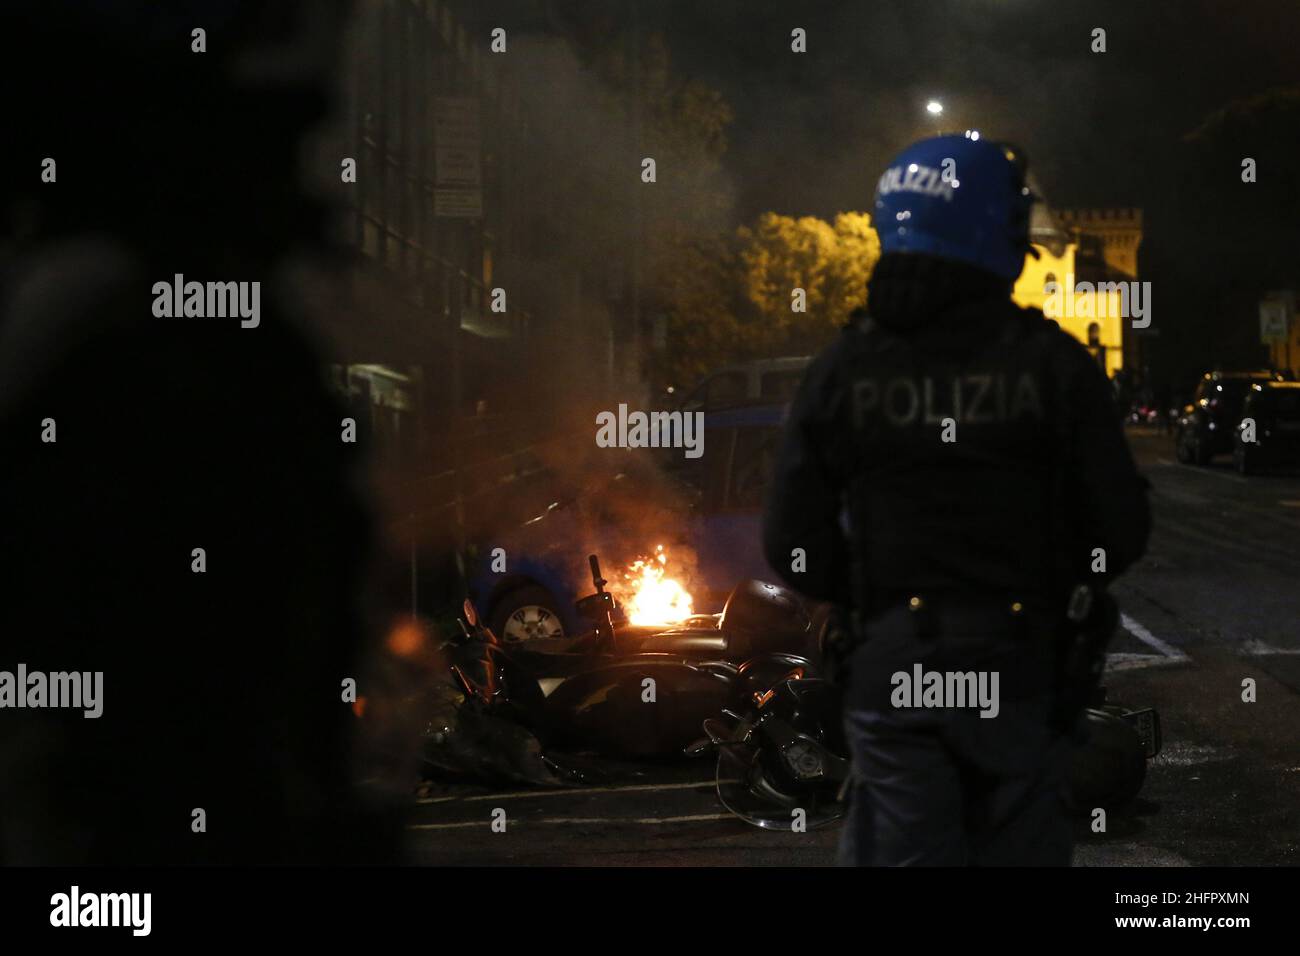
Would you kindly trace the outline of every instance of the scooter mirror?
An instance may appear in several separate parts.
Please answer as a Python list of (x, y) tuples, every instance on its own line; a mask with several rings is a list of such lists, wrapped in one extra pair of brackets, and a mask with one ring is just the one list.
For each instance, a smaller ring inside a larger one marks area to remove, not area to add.
[(480, 624), (476, 609), (470, 599), (466, 598), (463, 603), (463, 612), (466, 620), (472, 627), (476, 627)]

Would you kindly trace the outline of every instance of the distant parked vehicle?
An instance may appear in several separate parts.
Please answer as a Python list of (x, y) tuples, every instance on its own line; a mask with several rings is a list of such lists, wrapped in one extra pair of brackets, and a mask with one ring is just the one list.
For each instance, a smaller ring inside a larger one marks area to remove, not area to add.
[[(1253, 474), (1270, 467), (1300, 464), (1300, 383), (1268, 381), (1252, 383), (1245, 397), (1242, 410), (1242, 421), (1234, 431), (1233, 454), (1234, 467), (1243, 475)], [(1247, 431), (1246, 422), (1253, 423), (1253, 442)]]
[(1161, 410), (1153, 405), (1142, 403), (1136, 403), (1130, 407), (1127, 422), (1131, 425), (1158, 425), (1160, 421)]
[(1289, 377), (1283, 373), (1271, 371), (1252, 371), (1230, 372), (1207, 372), (1198, 385), (1190, 404), (1184, 407), (1178, 419), (1175, 436), (1176, 459), (1185, 464), (1206, 465), (1217, 455), (1233, 453), (1237, 429), (1243, 416), (1243, 405), (1252, 385), (1285, 381)]
[(756, 360), (726, 367), (708, 375), (688, 391), (680, 406), (683, 411), (709, 411), (758, 402), (769, 404), (784, 404), (791, 400), (811, 360), (810, 355)]
[(490, 553), (484, 553), (470, 572), (470, 592), (492, 630), (508, 643), (572, 636), (582, 628), (573, 608), (586, 583), (586, 555), (594, 551), (609, 556), (608, 570), (618, 572), (625, 553), (628, 510), (663, 512), (662, 535), (638, 543), (645, 554), (661, 543), (671, 552), (687, 549), (697, 558), (690, 586), (696, 612), (717, 613), (737, 579), (773, 579), (761, 548), (761, 514), (779, 442), (786, 405), (750, 404), (704, 415), (706, 454), (697, 459), (686, 459), (678, 449), (665, 450), (656, 461), (648, 449), (605, 485), (557, 502), (516, 528), (504, 529), (489, 544), (509, 554), (508, 573), (494, 572)]

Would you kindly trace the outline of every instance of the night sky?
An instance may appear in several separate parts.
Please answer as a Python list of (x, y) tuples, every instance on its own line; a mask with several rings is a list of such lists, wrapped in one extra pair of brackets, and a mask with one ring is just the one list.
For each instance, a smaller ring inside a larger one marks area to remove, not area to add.
[[(787, 0), (672, 0), (641, 5), (643, 26), (664, 28), (677, 68), (722, 90), (736, 113), (727, 165), (735, 180), (738, 218), (745, 221), (765, 209), (826, 217), (843, 208), (867, 209), (875, 180), (892, 153), (929, 130), (972, 128), (1022, 144), (1052, 205), (1143, 205), (1164, 175), (1161, 156), (1212, 112), (1233, 100), (1284, 86), (1300, 86), (1300, 3), (1290, 0), (1106, 0), (1066, 3), (1035, 0), (850, 0), (798, 3)], [(790, 53), (790, 30), (797, 25), (808, 30), (809, 53)], [(1107, 29), (1107, 53), (1090, 52), (1092, 28)], [(947, 110), (938, 125), (923, 110), (930, 97), (943, 102)]]

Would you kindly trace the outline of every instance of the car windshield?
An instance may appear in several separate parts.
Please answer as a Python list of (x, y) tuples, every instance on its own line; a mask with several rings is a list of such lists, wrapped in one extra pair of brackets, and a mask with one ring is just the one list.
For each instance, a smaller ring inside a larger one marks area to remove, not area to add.
[(1290, 420), (1300, 419), (1300, 391), (1290, 389), (1286, 390), (1276, 389), (1278, 390), (1267, 390), (1259, 396), (1264, 409), (1271, 412), (1278, 417)]
[(774, 426), (744, 427), (737, 429), (736, 441), (732, 461), (728, 506), (731, 510), (752, 510), (762, 508), (772, 476), (780, 433), (780, 429)]
[(1239, 408), (1252, 382), (1245, 379), (1225, 379), (1209, 389), (1208, 395), (1211, 400), (1218, 399), (1221, 404), (1230, 408)]
[(766, 372), (762, 375), (760, 385), (760, 396), (763, 400), (782, 403), (788, 402), (794, 396), (803, 375), (803, 369)]
[(704, 460), (707, 456), (696, 458), (686, 457), (682, 449), (674, 448), (653, 450), (652, 459), (662, 474), (683, 486), (695, 492), (702, 492), (704, 487), (705, 464)]

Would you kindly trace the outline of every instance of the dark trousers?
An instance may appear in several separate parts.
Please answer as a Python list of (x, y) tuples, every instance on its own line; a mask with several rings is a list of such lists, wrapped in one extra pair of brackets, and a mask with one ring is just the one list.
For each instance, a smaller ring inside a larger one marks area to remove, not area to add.
[[(850, 865), (1069, 866), (1073, 844), (1067, 790), (1071, 744), (1050, 727), (1050, 656), (1026, 641), (1048, 639), (1033, 627), (1008, 628), (1000, 611), (985, 615), (959, 611), (932, 619), (926, 634), (916, 626), (916, 616), (903, 609), (878, 616), (867, 627), (868, 639), (852, 657), (845, 698), (845, 729), (853, 766), (850, 813), (840, 846), (840, 862)], [(982, 717), (975, 708), (912, 708), (895, 706), (890, 697), (892, 673), (911, 670), (915, 661), (930, 669), (1002, 669), (1010, 679), (1000, 685), (1012, 699), (1001, 699), (995, 717)]]

